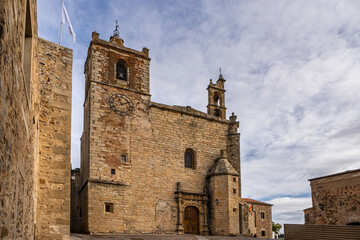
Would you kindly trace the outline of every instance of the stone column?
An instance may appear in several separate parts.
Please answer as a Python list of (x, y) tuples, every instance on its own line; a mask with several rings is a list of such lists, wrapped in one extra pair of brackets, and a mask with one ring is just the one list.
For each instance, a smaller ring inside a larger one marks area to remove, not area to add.
[(204, 223), (202, 231), (202, 235), (206, 235), (205, 236), (209, 235), (209, 231), (207, 219), (207, 200), (203, 200), (202, 203), (203, 207)]
[(177, 214), (177, 219), (176, 230), (177, 234), (183, 234), (184, 232), (182, 221), (182, 216), (181, 212), (182, 206), (182, 199), (181, 186), (181, 182), (177, 182), (177, 186), (176, 197), (177, 205), (178, 209)]

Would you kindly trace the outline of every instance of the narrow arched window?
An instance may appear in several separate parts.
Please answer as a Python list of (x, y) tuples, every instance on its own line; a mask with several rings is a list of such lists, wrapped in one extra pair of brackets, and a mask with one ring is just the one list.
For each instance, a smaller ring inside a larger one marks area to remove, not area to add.
[[(23, 55), (23, 65), (25, 89), (26, 96), (30, 99), (30, 87), (32, 72), (32, 62), (33, 58), (32, 54), (33, 48), (32, 49), (33, 44), (32, 31), (31, 12), (29, 2), (29, 0), (27, 0), (26, 3), (26, 13), (25, 32), (24, 36)], [(2, 34), (2, 30), (0, 34), (1, 36)]]
[(215, 92), (214, 97), (214, 105), (220, 106), (220, 96), (218, 92)]
[(220, 117), (221, 117), (221, 111), (219, 109), (215, 109), (214, 114), (215, 116)]
[(185, 167), (190, 168), (195, 168), (195, 152), (191, 149), (187, 149), (185, 152), (184, 161), (185, 159)]
[(118, 60), (117, 64), (116, 65), (116, 78), (122, 80), (127, 80), (127, 71), (126, 62), (122, 60)]

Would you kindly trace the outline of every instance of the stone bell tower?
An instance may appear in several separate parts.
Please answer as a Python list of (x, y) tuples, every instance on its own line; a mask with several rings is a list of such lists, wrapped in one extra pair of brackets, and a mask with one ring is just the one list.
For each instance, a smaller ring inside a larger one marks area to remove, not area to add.
[(210, 82), (207, 88), (208, 92), (208, 99), (207, 112), (208, 114), (216, 116), (223, 119), (226, 119), (225, 95), (225, 93), (224, 84), (226, 80), (224, 79), (220, 69), (220, 73), (219, 78), (215, 84), (214, 84), (210, 78)]
[[(132, 195), (137, 194), (136, 184), (130, 184), (132, 179), (134, 170), (143, 165), (143, 144), (138, 143), (140, 135), (141, 141), (149, 142), (151, 137), (150, 110), (149, 106), (151, 99), (149, 83), (149, 51), (146, 47), (139, 51), (126, 47), (123, 39), (119, 37), (118, 24), (114, 32), (108, 41), (99, 38), (99, 34), (93, 31), (85, 67), (85, 91), (84, 114), (84, 130), (81, 139), (81, 152), (80, 189), (79, 194), (81, 214), (80, 223), (82, 230), (86, 232), (100, 232), (104, 231), (117, 232), (129, 231), (131, 227), (124, 223), (130, 221), (132, 216), (129, 212), (132, 207)], [(148, 168), (141, 172), (149, 176)]]

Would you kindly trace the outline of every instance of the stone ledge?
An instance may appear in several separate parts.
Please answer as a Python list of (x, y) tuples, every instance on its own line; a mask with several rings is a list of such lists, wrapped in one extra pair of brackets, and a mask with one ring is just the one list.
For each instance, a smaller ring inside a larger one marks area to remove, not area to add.
[(190, 195), (207, 197), (209, 195), (206, 193), (196, 193), (192, 192), (180, 191), (175, 191), (175, 194)]
[(219, 117), (213, 116), (208, 114), (192, 108), (189, 106), (179, 106), (175, 105), (173, 106), (152, 102), (150, 103), (150, 108), (153, 107), (163, 110), (166, 110), (179, 113), (188, 115), (200, 118), (206, 119), (212, 121), (221, 122), (219, 123), (229, 124), (230, 122), (229, 120), (225, 119), (220, 119)]
[(151, 94), (146, 93), (130, 89), (114, 85), (107, 83), (101, 82), (94, 80), (90, 80), (90, 82), (93, 82), (99, 84), (108, 86), (124, 90), (140, 94), (148, 96), (151, 96)]
[(99, 45), (99, 46), (108, 48), (109, 47), (116, 50), (120, 49), (123, 50), (127, 51), (129, 53), (134, 54), (139, 57), (143, 58), (147, 60), (152, 60), (142, 52), (138, 51), (125, 47), (121, 46), (121, 45), (109, 42), (105, 40), (98, 38), (100, 39), (93, 40), (91, 41), (90, 46), (93, 44)]
[(65, 50), (66, 51), (70, 54), (72, 54), (73, 50), (64, 46), (58, 44), (42, 38), (41, 37), (37, 37), (37, 40), (48, 44), (58, 48), (61, 50)]
[(129, 186), (129, 184), (127, 183), (120, 182), (116, 181), (112, 181), (97, 179), (88, 179), (90, 180), (86, 180), (84, 184), (82, 186), (79, 191), (79, 193), (83, 190), (88, 183), (89, 182), (105, 184), (113, 185), (124, 186)]
[(121, 182), (116, 181), (112, 181), (97, 179), (90, 179), (87, 181), (97, 183), (107, 184), (114, 185), (126, 186), (129, 186), (129, 184)]

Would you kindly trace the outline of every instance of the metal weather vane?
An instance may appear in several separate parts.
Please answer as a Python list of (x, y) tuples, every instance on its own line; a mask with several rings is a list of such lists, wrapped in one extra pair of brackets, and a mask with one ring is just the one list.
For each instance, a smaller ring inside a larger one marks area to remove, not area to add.
[(118, 20), (114, 21), (116, 22), (115, 30), (113, 32), (113, 36), (115, 37), (119, 37), (119, 32), (118, 28), (119, 30)]

